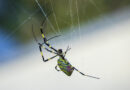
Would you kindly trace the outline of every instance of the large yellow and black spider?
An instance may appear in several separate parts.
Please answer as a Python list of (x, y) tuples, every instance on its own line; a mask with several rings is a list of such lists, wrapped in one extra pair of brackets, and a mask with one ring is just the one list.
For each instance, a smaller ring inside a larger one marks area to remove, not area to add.
[[(66, 54), (71, 48), (68, 47), (64, 53), (62, 49), (58, 49), (58, 50), (51, 46), (48, 41), (51, 39), (56, 38), (54, 37), (59, 37), (57, 36), (53, 37), (49, 39), (48, 40), (44, 34), (43, 29), (44, 26), (41, 26), (40, 31), (41, 31), (41, 35), (43, 39), (43, 43), (39, 43), (38, 40), (37, 40), (33, 30), (33, 26), (32, 25), (32, 30), (35, 41), (37, 42), (39, 46), (39, 50), (40, 50), (43, 61), (46, 62), (58, 56), (59, 56), (59, 58), (57, 62), (58, 63), (55, 67), (56, 70), (59, 71), (63, 71), (67, 76), (71, 76), (71, 74), (72, 74), (74, 70), (78, 71), (79, 73), (85, 76), (87, 76), (93, 78), (100, 79), (97, 77), (92, 76), (88, 75), (85, 75), (85, 74), (81, 72), (69, 63), (69, 62), (65, 57)], [(42, 48), (51, 53), (55, 54), (56, 55), (50, 58), (46, 59), (45, 60), (43, 53)], [(60, 69), (60, 70), (57, 69), (57, 65)], [(47, 45), (48, 48), (46, 48)], [(48, 49), (49, 48), (51, 49)]]

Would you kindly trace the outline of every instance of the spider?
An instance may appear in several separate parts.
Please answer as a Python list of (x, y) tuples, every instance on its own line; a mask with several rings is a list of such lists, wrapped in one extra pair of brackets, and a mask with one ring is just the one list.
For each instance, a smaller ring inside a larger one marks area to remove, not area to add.
[[(42, 25), (40, 29), (42, 38), (43, 38), (43, 43), (39, 43), (34, 34), (33, 29), (33, 25), (32, 28), (33, 35), (35, 39), (39, 46), (39, 50), (40, 50), (43, 61), (44, 62), (46, 62), (51, 60), (58, 56), (59, 56), (59, 59), (57, 61), (57, 66), (56, 64), (55, 69), (59, 72), (60, 71), (64, 72), (67, 76), (71, 76), (74, 70), (75, 70), (81, 74), (81, 75), (86, 76), (97, 79), (100, 79), (97, 77), (92, 76), (88, 75), (85, 75), (85, 74), (81, 72), (69, 63), (69, 62), (65, 57), (67, 53), (71, 48), (67, 47), (66, 51), (65, 52), (61, 49), (56, 49), (50, 45), (48, 41), (51, 39), (56, 38), (54, 37), (59, 37), (57, 36), (53, 37), (49, 39), (45, 38), (47, 37), (45, 36), (43, 31), (44, 27)], [(51, 53), (56, 54), (54, 56), (47, 59), (45, 59), (43, 53), (42, 48)], [(56, 68), (59, 67), (59, 69)]]

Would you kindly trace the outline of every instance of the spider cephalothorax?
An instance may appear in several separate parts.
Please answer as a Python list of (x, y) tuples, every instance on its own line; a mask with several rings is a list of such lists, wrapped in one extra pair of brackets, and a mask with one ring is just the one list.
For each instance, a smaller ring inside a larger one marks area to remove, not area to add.
[(63, 55), (63, 50), (62, 49), (58, 49), (58, 55)]
[(62, 49), (58, 49), (58, 54), (62, 54), (63, 53)]

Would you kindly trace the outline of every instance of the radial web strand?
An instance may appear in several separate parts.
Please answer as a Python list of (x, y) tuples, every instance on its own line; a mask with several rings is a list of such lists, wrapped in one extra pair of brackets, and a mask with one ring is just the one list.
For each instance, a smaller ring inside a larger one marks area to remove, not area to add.
[(34, 12), (28, 17), (20, 24), (8, 35), (5, 39), (5, 40), (9, 39), (12, 35), (18, 31), (21, 26), (22, 26), (30, 20), (31, 20), (32, 17), (37, 13), (38, 13), (39, 10), (38, 9)]
[(45, 17), (47, 21), (51, 27), (53, 31), (53, 32), (57, 34), (57, 33), (54, 27), (47, 16), (43, 9), (39, 3), (38, 0), (35, 0), (35, 1), (39, 7), (42, 13)]
[(80, 41), (81, 39), (80, 31), (81, 31), (80, 25), (79, 12), (78, 5), (78, 1), (76, 0), (76, 7), (77, 13), (78, 25), (79, 35)]

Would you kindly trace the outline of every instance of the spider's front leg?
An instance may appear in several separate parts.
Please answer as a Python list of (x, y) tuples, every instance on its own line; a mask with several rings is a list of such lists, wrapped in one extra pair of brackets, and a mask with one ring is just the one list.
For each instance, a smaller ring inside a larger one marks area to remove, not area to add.
[(42, 51), (42, 47), (48, 51), (52, 53), (56, 54), (56, 53), (46, 48), (39, 43), (39, 50), (40, 50), (43, 61), (46, 62), (56, 57), (57, 56), (59, 55), (56, 55), (50, 58), (46, 59), (44, 59), (43, 52)]
[(38, 43), (39, 47), (42, 48), (43, 48), (47, 51), (54, 54), (58, 54), (54, 52), (55, 51), (50, 50), (43, 45), (44, 44)]
[(48, 42), (48, 41), (43, 32), (43, 28), (42, 30), (43, 27), (40, 28), (43, 39), (45, 44), (50, 48), (56, 52), (57, 52), (57, 50), (51, 46)]

